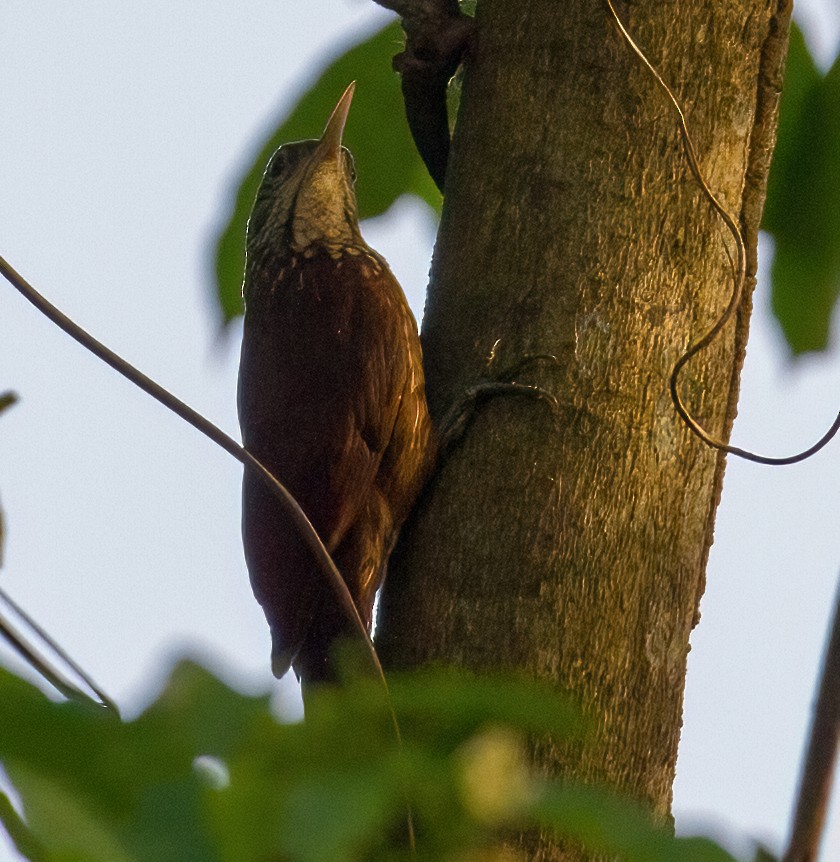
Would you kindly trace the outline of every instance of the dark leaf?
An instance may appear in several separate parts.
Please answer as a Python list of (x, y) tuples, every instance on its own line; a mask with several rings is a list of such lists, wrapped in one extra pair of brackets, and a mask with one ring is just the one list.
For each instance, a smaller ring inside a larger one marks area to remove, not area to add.
[(840, 291), (840, 56), (823, 78), (809, 54), (801, 33), (795, 26), (792, 30), (780, 112), (779, 137), (769, 178), (768, 195), (763, 226), (775, 239), (775, 254), (772, 267), (773, 310), (794, 353), (824, 349), (828, 341), (831, 314)]

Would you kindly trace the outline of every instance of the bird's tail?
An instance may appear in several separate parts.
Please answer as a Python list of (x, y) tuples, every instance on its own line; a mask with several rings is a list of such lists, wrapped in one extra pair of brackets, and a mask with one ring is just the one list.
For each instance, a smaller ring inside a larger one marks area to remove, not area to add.
[(330, 593), (323, 594), (305, 638), (296, 655), (290, 660), (304, 690), (309, 686), (326, 683), (336, 683), (340, 681), (346, 653), (342, 646), (359, 637), (354, 626)]

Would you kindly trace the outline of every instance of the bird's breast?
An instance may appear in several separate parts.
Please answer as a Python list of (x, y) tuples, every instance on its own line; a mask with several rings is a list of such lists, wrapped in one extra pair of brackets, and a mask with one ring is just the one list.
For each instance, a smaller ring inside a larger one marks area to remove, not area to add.
[(308, 422), (335, 421), (336, 414), (359, 411), (359, 404), (375, 402), (377, 390), (387, 389), (389, 379), (408, 373), (407, 340), (419, 346), (416, 325), (400, 287), (385, 263), (372, 252), (353, 248), (335, 257), (325, 248), (308, 256), (304, 253), (249, 269), (246, 279), (246, 308), (242, 351), (239, 401), (245, 425), (281, 421), (305, 410)]

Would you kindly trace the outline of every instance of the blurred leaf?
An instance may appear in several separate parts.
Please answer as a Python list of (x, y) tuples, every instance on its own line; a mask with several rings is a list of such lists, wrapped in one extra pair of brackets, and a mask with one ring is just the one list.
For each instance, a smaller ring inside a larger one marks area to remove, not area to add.
[(828, 341), (831, 314), (840, 292), (840, 56), (825, 76), (821, 75), (809, 53), (800, 30), (793, 25), (781, 102), (779, 134), (769, 179), (767, 202), (762, 226), (775, 238), (775, 254), (772, 267), (773, 309), (793, 353), (824, 349)]
[(20, 854), (34, 862), (47, 862), (49, 856), (20, 817), (6, 794), (0, 792), (0, 823), (5, 829), (13, 844)]
[(579, 709), (556, 687), (514, 674), (497, 673), (490, 676), (478, 676), (463, 669), (439, 668), (393, 677), (390, 682), (392, 700), (406, 734), (419, 738), (425, 737), (424, 742), (451, 749), (489, 724), (510, 726), (526, 732), (553, 735), (563, 739), (574, 739), (582, 736), (583, 724)]
[(734, 857), (710, 840), (703, 838), (675, 838), (668, 828), (654, 824), (646, 811), (639, 804), (608, 791), (592, 787), (570, 786), (556, 786), (549, 788), (535, 807), (535, 816), (540, 825), (554, 830), (557, 834), (570, 839), (590, 850), (631, 862), (736, 862)]
[(203, 818), (204, 798), (210, 790), (192, 765), (196, 756), (208, 751), (222, 757), (234, 751), (255, 713), (262, 714), (267, 710), (267, 699), (250, 699), (233, 693), (200, 667), (184, 661), (175, 670), (160, 699), (134, 722), (123, 724), (104, 713), (72, 703), (54, 703), (29, 684), (0, 669), (0, 759), (23, 800), (25, 821), (50, 858), (96, 860), (208, 860), (217, 859)]
[(357, 193), (360, 217), (364, 219), (382, 214), (402, 195), (411, 194), (420, 197), (436, 210), (440, 208), (441, 198), (414, 147), (405, 117), (398, 76), (392, 70), (392, 58), (401, 48), (404, 36), (398, 23), (394, 22), (359, 44), (352, 47), (326, 67), (310, 89), (302, 95), (289, 115), (283, 119), (253, 159), (239, 185), (229, 222), (216, 242), (216, 272), (218, 299), (225, 325), (242, 312), (241, 291), (245, 254), (244, 248), (247, 220), (266, 165), (272, 153), (282, 144), (290, 141), (319, 137), (336, 102), (350, 81), (356, 80), (357, 86), (344, 137), (346, 143), (353, 152), (357, 169)]
[(312, 693), (306, 724), (281, 725), (270, 713), (268, 698), (239, 695), (193, 662), (178, 663), (159, 699), (133, 722), (121, 723), (105, 712), (71, 703), (53, 703), (34, 687), (0, 668), (0, 758), (23, 802), (23, 819), (1, 795), (0, 818), (23, 853), (36, 862), (200, 862), (254, 862), (271, 859), (298, 862), (381, 862), (407, 859), (407, 811), (411, 808), (418, 841), (417, 860), (506, 858), (496, 852), (509, 830), (538, 825), (592, 849), (632, 862), (725, 862), (732, 858), (705, 839), (675, 839), (666, 828), (654, 825), (638, 805), (602, 791), (550, 783), (530, 771), (526, 756), (525, 733), (551, 733), (554, 745), (575, 737), (581, 726), (566, 698), (549, 687), (512, 676), (481, 678), (462, 672), (434, 670), (395, 676), (392, 687), (403, 733), (403, 746), (398, 745), (380, 687), (367, 679)]
[[(321, 862), (326, 859), (364, 859), (387, 833), (388, 822), (397, 814), (394, 803), (400, 800), (400, 783), (383, 781), (383, 775), (376, 763), (366, 768), (362, 767), (341, 773), (333, 772), (329, 784), (317, 778), (300, 783), (285, 809), (279, 831), (280, 846), (290, 857), (305, 862)], [(312, 816), (318, 811), (330, 811), (330, 817)]]
[(19, 793), (28, 800), (26, 815), (32, 830), (42, 837), (43, 844), (50, 848), (49, 858), (76, 859), (88, 862), (131, 862), (135, 858), (127, 852), (100, 812), (79, 794), (57, 782), (17, 765), (7, 770)]

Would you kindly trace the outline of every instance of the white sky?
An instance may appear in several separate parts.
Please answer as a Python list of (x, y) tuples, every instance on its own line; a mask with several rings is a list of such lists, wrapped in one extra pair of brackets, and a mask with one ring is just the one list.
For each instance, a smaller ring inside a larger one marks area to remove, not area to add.
[[(327, 56), (385, 17), (367, 0), (288, 0), (239, 3), (53, 3), (6, 0), (0, 8), (0, 117), (0, 252), (52, 300), (101, 339), (230, 432), (236, 434), (235, 393), (239, 328), (219, 343), (210, 297), (208, 245), (241, 164)], [(132, 713), (152, 696), (167, 662), (184, 648), (212, 655), (217, 668), (235, 685), (269, 686), (267, 627), (248, 586), (239, 537), (239, 465), (56, 331), (9, 287), (0, 286), (0, 391), (13, 387), (22, 401), (0, 420), (0, 492), (8, 529), (2, 584)], [(840, 443), (810, 462), (782, 470), (730, 461), (710, 563), (702, 620), (692, 639), (683, 734), (675, 793), (678, 828), (691, 830), (709, 824), (737, 850), (752, 835), (780, 851), (787, 827), (814, 685), (840, 563)], [(791, 366), (768, 310), (766, 284), (759, 286), (735, 443), (781, 455), (809, 445), (830, 424), (840, 402), (840, 364), (836, 352)], [(390, 216), (364, 226), (367, 239), (389, 259), (420, 316), (434, 226), (420, 204), (402, 203)], [(822, 58), (829, 58), (840, 34), (840, 14), (831, 0), (799, 0)], [(823, 860), (840, 858), (840, 803), (837, 799)], [(293, 686), (282, 683), (277, 697), (293, 703)], [(0, 839), (0, 862), (16, 858)]]

